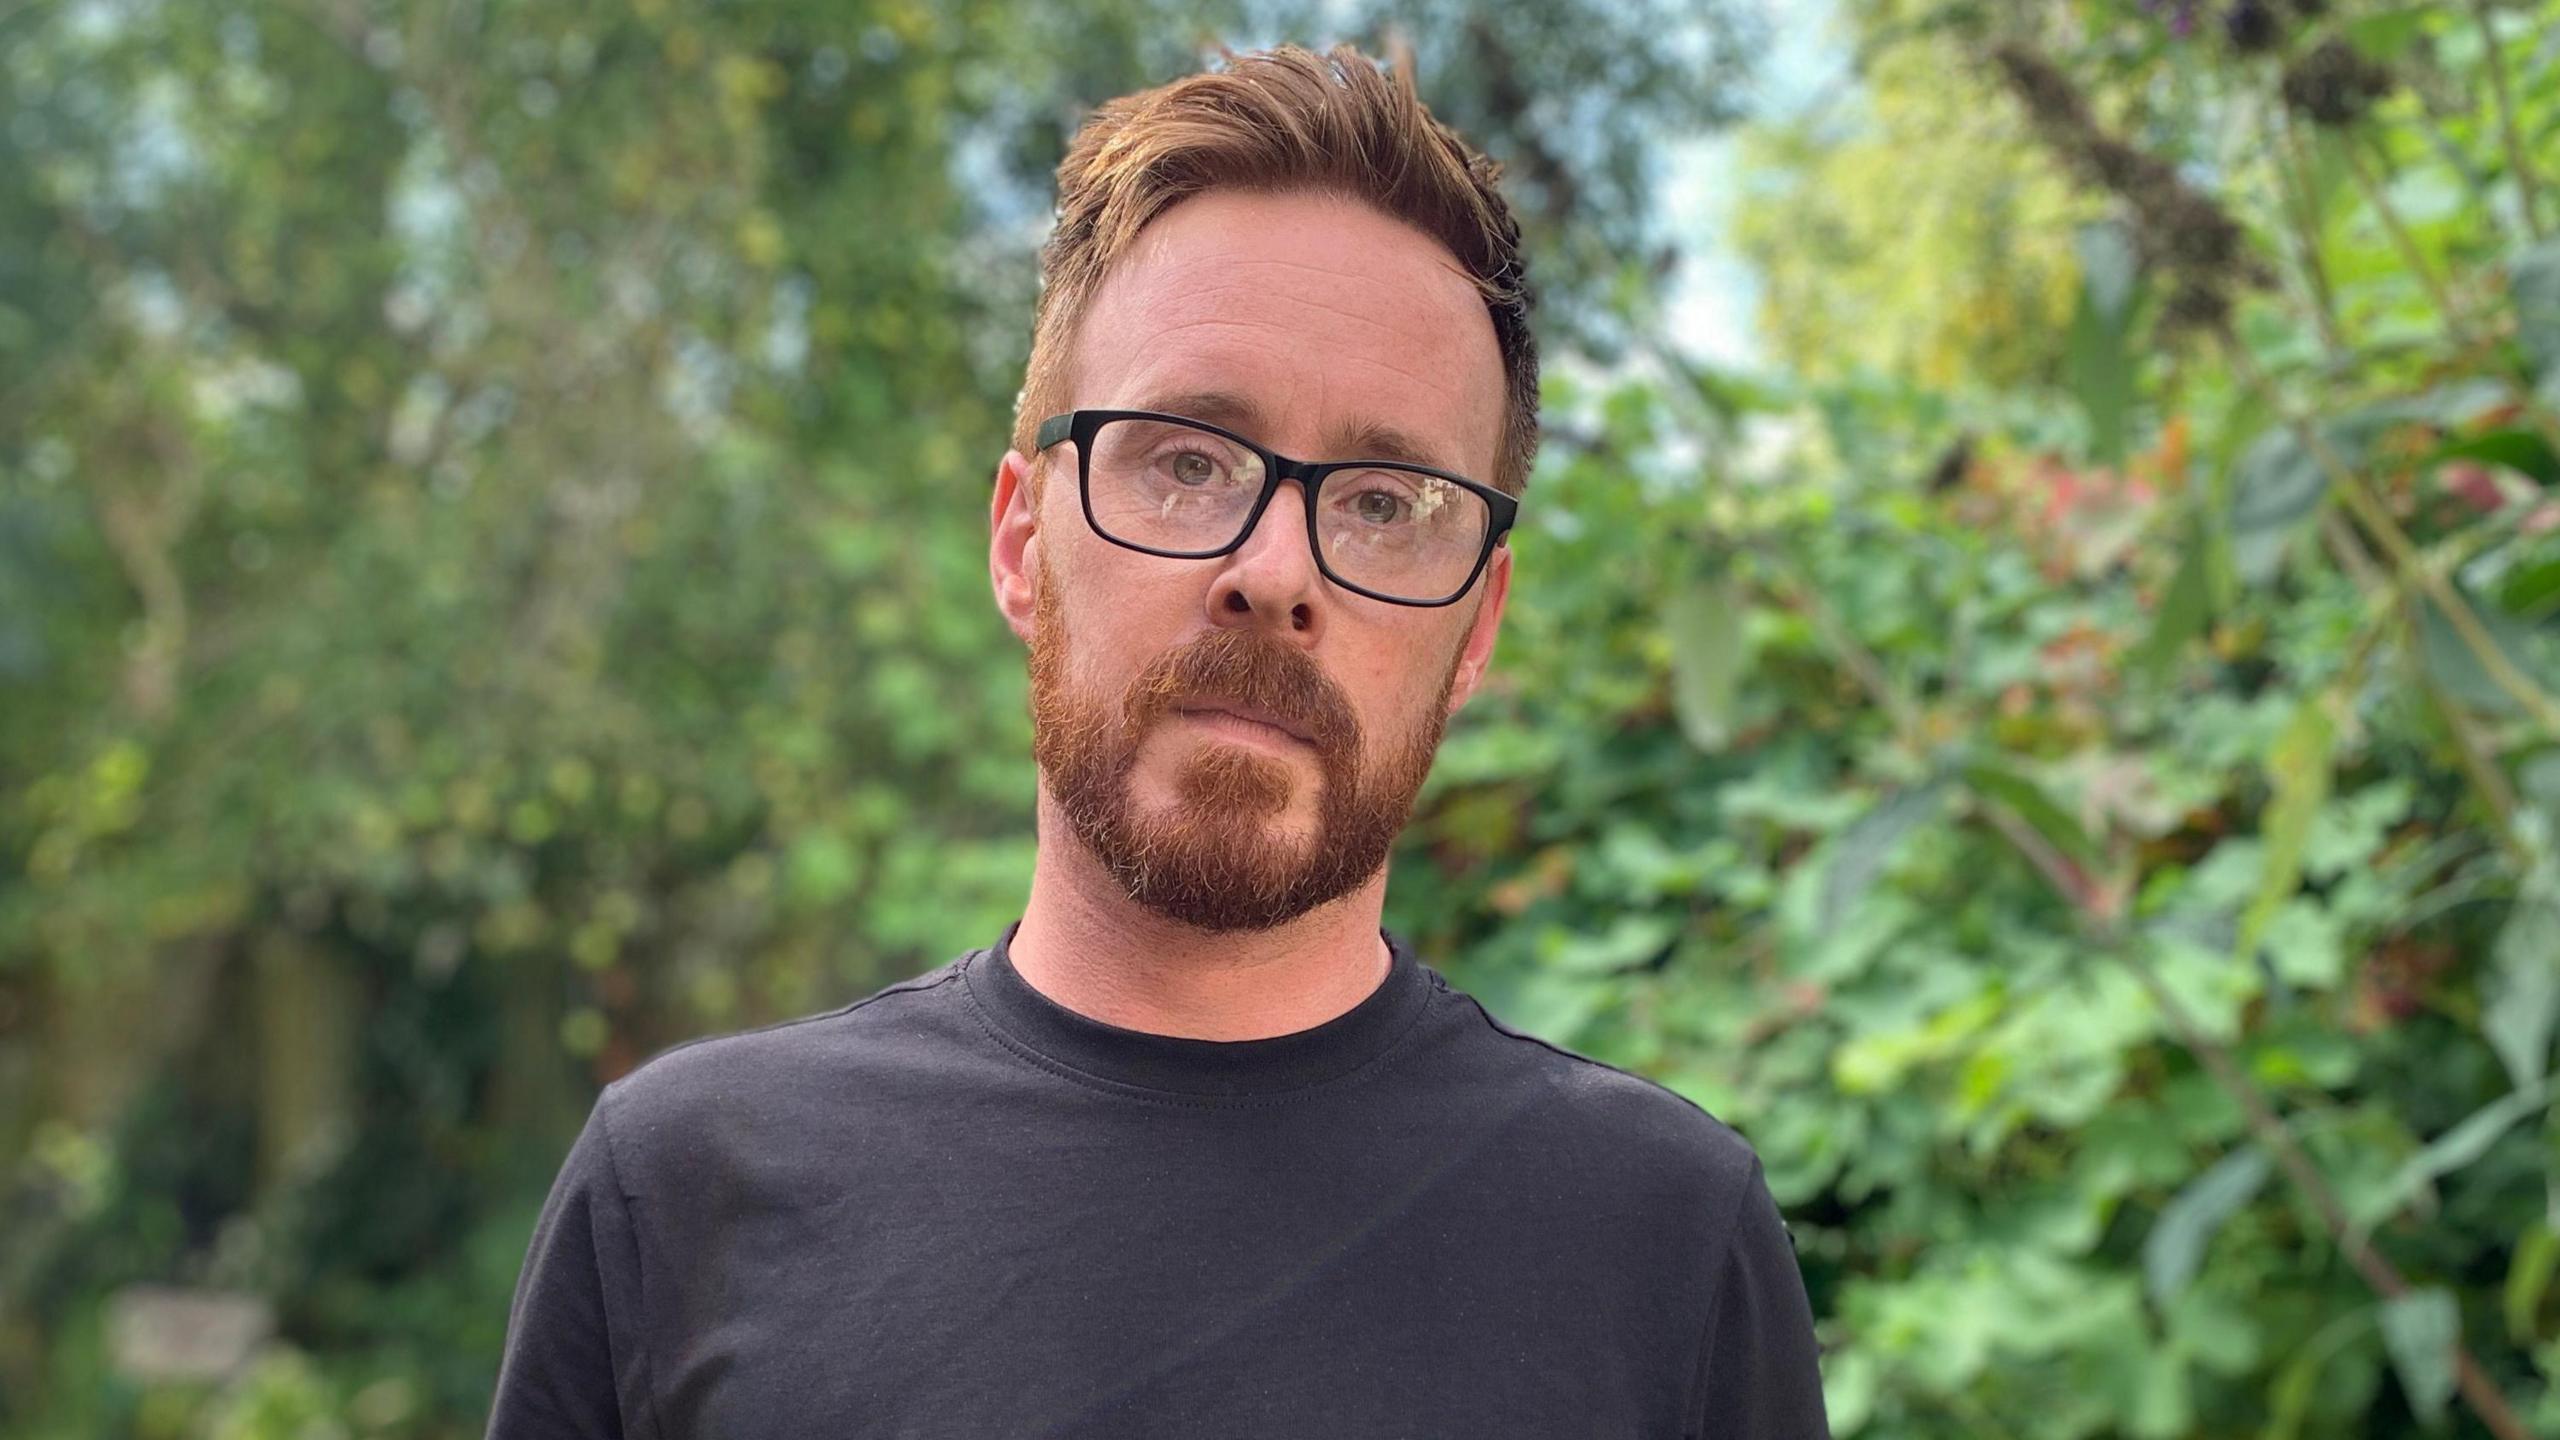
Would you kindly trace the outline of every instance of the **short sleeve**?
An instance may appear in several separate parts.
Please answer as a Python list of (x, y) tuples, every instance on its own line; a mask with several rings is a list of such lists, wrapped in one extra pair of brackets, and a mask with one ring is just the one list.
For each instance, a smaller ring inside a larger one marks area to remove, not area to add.
[(1703, 1346), (1690, 1433), (1699, 1440), (1829, 1440), (1811, 1310), (1792, 1239), (1765, 1184), (1756, 1156), (1745, 1179)]
[(638, 1373), (632, 1348), (639, 1324), (629, 1305), (639, 1294), (636, 1241), (613, 1159), (608, 1113), (610, 1089), (598, 1101), (564, 1162), (542, 1209), (515, 1289), (487, 1436), (492, 1440), (638, 1440), (656, 1433), (645, 1415), (626, 1415), (617, 1376)]

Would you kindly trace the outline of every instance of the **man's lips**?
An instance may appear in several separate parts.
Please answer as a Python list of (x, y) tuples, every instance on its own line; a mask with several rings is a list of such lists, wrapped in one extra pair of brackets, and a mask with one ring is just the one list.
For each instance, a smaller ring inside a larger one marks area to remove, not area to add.
[(1181, 704), (1175, 707), (1179, 714), (1220, 714), (1270, 727), (1303, 744), (1313, 745), (1312, 739), (1303, 727), (1255, 707), (1224, 702)]

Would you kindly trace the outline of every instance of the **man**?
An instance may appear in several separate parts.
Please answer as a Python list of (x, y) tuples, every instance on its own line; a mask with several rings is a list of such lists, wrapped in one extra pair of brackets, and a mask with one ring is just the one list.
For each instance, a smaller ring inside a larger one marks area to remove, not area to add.
[(1516, 232), (1487, 163), (1425, 113), (1409, 89), (1344, 46), (1323, 57), (1288, 47), (1106, 105), (1068, 154), (1015, 444), (995, 471), (989, 567), (999, 610), (1030, 648), (1041, 843), (1025, 914), (990, 945), (830, 1014), (676, 1048), (606, 1088), (542, 1215), (514, 1305), (491, 1434), (508, 1437), (1660, 1437), (1812, 1437), (1826, 1434), (1809, 1308), (1789, 1239), (1744, 1141), (1670, 1089), (1507, 1029), (1380, 927), (1387, 857), (1450, 716), (1482, 680), (1512, 577), (1505, 535), (1536, 444), (1536, 361)]

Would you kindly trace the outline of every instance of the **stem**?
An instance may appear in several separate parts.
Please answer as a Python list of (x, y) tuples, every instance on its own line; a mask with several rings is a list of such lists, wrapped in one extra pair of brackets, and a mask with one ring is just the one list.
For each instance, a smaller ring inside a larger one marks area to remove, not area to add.
[[(2454, 302), (2450, 290), (2425, 262), (2425, 257), (2351, 137), (2341, 139), (2340, 147), (2364, 196), (2391, 235), (2406, 264), (2422, 283), (2439, 311), (2447, 331), (2459, 348), (2472, 352), (2483, 348), (2483, 337)], [(2555, 448), (2560, 448), (2560, 417), (2555, 417), (2547, 403), (2531, 387), (2518, 383), (2501, 368), (2500, 375), (2532, 423)]]
[(2560, 737), (2560, 708), (2524, 674), (2489, 635), (2469, 602), (2415, 552), (2415, 548), (2371, 491), (2349, 472), (2306, 423), (2295, 422), (2350, 511), (2383, 545), (2404, 582), (2414, 581), (2443, 611), (2447, 620), (2495, 684), (2549, 733)]
[(2378, 569), (2351, 529), (2335, 510), (2323, 510), (2320, 521), (2324, 542), (2360, 592), (2369, 598), (2387, 595), (2411, 636), (2398, 648), (2412, 681), (2438, 713), (2454, 743), (2457, 759), (2491, 818), (2501, 847), (2520, 870), (2531, 863), (2530, 851), (2515, 827), (2516, 795), (2473, 724), (2420, 661), (2414, 637), (2417, 618), (2407, 590)]
[(2538, 240), (2546, 236), (2538, 212), (2538, 193), (2534, 173), (2520, 136), (2500, 46), (2489, 12), (2487, 0), (2471, 0), (2470, 9), (2481, 35), (2494, 104), (2510, 166), (2518, 188), (2519, 205), (2528, 233)]
[(2457, 759), (2489, 813), (2500, 846), (2520, 869), (2531, 863), (2532, 855), (2516, 828), (2517, 799), (2512, 786), (2485, 747), (2476, 727), (2420, 661), (2414, 641), (2419, 617), (2404, 599), (2404, 623), (2409, 627), (2412, 642), (2402, 645), (2402, 657), (2411, 678), (2440, 715), (2454, 744)]
[(2280, 106), (2268, 105), (2261, 110), (2262, 124), (2268, 134), (2271, 165), (2275, 173), (2280, 200), (2279, 208), (2313, 302), (2312, 314), (2332, 364), (2342, 362), (2346, 348), (2327, 269), (2320, 251), (2317, 194), (2301, 160), (2301, 147)]
[[(2344, 1207), (2286, 1125), (2224, 1047), (2203, 1034), (2136, 946), (2117, 944), (2112, 950), (2135, 974), (2180, 1040), (2198, 1059), (2221, 1089), (2240, 1105), (2253, 1138), (2266, 1147), (2298, 1191), (2311, 1203), (2326, 1230), (2370, 1288), (2387, 1300), (2400, 1298), (2409, 1288), (2397, 1269), (2352, 1228)], [(2531, 1440), (2529, 1435), (2500, 1392), (2463, 1343), (2455, 1343), (2458, 1388), (2473, 1411), (2498, 1440)]]
[[(2448, 289), (2426, 264), (2422, 252), (2350, 139), (2340, 145), (2362, 190), (2400, 249), (2406, 264), (2424, 285), (2439, 310), (2446, 329), (2459, 348), (2478, 351), (2483, 340), (2455, 304)], [(2500, 377), (2536, 429), (2556, 448), (2560, 448), (2560, 420), (2538, 393), (2501, 370)]]
[(2484, 214), (2493, 209), (2495, 202), (2486, 176), (2470, 162), (2427, 105), (2422, 103), (2415, 107), (2414, 116), (2428, 144), (2440, 162), (2460, 176), (2466, 189)]
[(1987, 821), (2009, 841), (2083, 921), (2110, 926), (2122, 913), (2133, 886), (2128, 875), (2121, 884), (2110, 884), (2106, 877), (2089, 873), (2067, 856), (2004, 803), (1987, 796), (1979, 796)]
[(1785, 559), (1766, 546), (1752, 546), (1752, 550), (1789, 590), (1795, 591), (1812, 624), (1860, 684), (1884, 710), (1895, 733), (1916, 752), (1927, 750), (1926, 728), (1916, 706), (1894, 685), (1879, 659), (1849, 630), (1817, 588), (1801, 577)]
[(2433, 600), (2491, 680), (2550, 735), (2560, 739), (2560, 706), (2523, 673), (2488, 634), (2471, 605), (2417, 553), (2415, 546), (2373, 493), (2354, 475), (2307, 420), (2282, 403), (2235, 335), (2225, 326), (2220, 336), (2237, 375), (2262, 404), (2284, 419), (2327, 476), (2334, 492), (2385, 552), (2402, 584), (2419, 587)]
[(2478, 348), (2478, 338), (2452, 300), (2449, 290), (2426, 262), (2425, 256), (2358, 148), (2352, 135), (2341, 138), (2339, 147), (2368, 205), (2374, 210), (2411, 272), (2418, 278), (2438, 310), (2443, 323), (2458, 345), (2467, 350)]
[(2392, 582), (2376, 568), (2372, 559), (2357, 539), (2354, 530), (2333, 509), (2323, 509), (2318, 517), (2324, 542), (2360, 593), (2370, 596)]
[[(2473, 352), (2483, 348), (2483, 338), (2459, 310), (2446, 286), (2427, 265), (2422, 252), (2351, 138), (2341, 139), (2340, 147), (2368, 203), (2372, 206), (2402, 254), (2405, 263), (2425, 287), (2438, 310), (2449, 335), (2460, 349)], [(2555, 449), (2560, 449), (2560, 418), (2536, 391), (2499, 367), (2497, 376), (2513, 394), (2528, 420)]]

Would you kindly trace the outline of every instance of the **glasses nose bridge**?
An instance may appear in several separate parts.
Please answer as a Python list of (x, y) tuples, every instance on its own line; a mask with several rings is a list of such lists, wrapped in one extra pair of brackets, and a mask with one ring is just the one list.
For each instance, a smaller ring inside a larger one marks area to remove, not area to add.
[[(1260, 460), (1266, 468), (1264, 500), (1255, 508), (1246, 527), (1236, 538), (1236, 547), (1246, 545), (1276, 509), (1286, 522), (1300, 520), (1312, 512), (1313, 496), (1321, 477), (1331, 468), (1322, 462), (1297, 460), (1257, 446)], [(1298, 505), (1289, 504), (1280, 488), (1291, 481), (1297, 483), (1302, 493)]]
[(1295, 480), (1304, 489), (1311, 489), (1319, 476), (1328, 468), (1324, 463), (1291, 459), (1266, 450), (1263, 457), (1271, 472), (1271, 480), (1274, 485)]
[[(1292, 535), (1307, 547), (1307, 558), (1319, 573), (1326, 573), (1324, 563), (1307, 531), (1316, 486), (1329, 467), (1322, 462), (1300, 461), (1256, 446), (1266, 471), (1264, 496), (1231, 542), (1227, 553), (1235, 554), (1254, 544), (1257, 535), (1275, 522), (1279, 525), (1278, 543), (1286, 544)], [(1289, 501), (1282, 488), (1295, 481), (1302, 492), (1298, 502)]]

